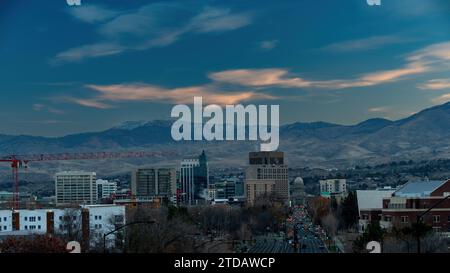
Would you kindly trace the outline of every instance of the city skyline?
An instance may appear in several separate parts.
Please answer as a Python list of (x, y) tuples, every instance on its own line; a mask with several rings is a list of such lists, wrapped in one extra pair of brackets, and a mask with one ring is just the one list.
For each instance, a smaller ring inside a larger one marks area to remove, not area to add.
[(341, 124), (354, 124), (373, 117), (399, 119), (450, 99), (448, 75), (450, 56), (448, 2), (439, 0), (427, 1), (407, 1), (390, 1), (375, 7), (359, 0), (329, 2), (327, 8), (313, 1), (258, 1), (258, 6), (250, 1), (132, 1), (98, 1), (83, 1), (82, 7), (70, 7), (63, 1), (47, 1), (25, 5), (11, 2), (4, 4), (0, 12), (2, 20), (0, 56), (4, 63), (0, 68), (2, 117), (7, 117), (0, 127), (0, 133), (52, 136), (107, 129), (124, 121), (168, 119), (173, 104), (192, 102), (193, 96), (203, 96), (208, 103), (280, 104), (280, 123), (323, 121)]

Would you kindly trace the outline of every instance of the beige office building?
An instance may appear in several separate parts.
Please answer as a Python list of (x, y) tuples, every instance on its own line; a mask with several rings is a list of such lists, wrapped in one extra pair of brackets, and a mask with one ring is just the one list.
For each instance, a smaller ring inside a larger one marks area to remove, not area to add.
[(249, 205), (254, 204), (254, 200), (261, 195), (268, 195), (273, 194), (282, 201), (287, 204), (289, 200), (288, 168), (284, 163), (284, 152), (251, 152), (249, 155), (249, 165), (246, 170), (246, 191), (247, 201)]
[(90, 205), (95, 204), (97, 200), (96, 172), (72, 171), (67, 171), (65, 172), (56, 173), (55, 178), (56, 204), (61, 205), (79, 204)]

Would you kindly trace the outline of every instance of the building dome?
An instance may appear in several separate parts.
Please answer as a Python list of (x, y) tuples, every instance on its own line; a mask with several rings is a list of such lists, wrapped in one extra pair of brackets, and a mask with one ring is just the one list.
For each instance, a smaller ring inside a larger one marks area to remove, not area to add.
[(305, 200), (305, 187), (303, 179), (300, 177), (296, 177), (291, 186), (291, 200), (293, 205), (300, 205), (304, 204)]
[(301, 177), (297, 177), (294, 181), (294, 184), (297, 185), (304, 185), (304, 182), (302, 178)]

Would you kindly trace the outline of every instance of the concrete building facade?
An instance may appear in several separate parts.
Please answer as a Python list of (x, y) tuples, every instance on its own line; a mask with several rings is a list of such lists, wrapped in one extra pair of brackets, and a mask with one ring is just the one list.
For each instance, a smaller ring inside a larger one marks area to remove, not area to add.
[[(290, 196), (288, 178), (288, 169), (284, 162), (284, 152), (251, 152), (249, 155), (249, 164), (246, 170), (245, 183), (245, 187), (248, 204), (253, 204), (254, 200), (258, 195), (265, 194), (272, 194), (281, 201), (287, 204)], [(262, 184), (259, 187), (257, 184), (258, 182)]]
[(111, 197), (115, 195), (117, 191), (118, 187), (117, 186), (117, 182), (99, 179), (96, 181), (97, 189), (97, 199), (99, 200)]
[(177, 192), (177, 185), (176, 168), (154, 168), (137, 169), (132, 172), (131, 191), (132, 196), (137, 199), (148, 200), (152, 200), (159, 199), (168, 201), (172, 202), (175, 201)]
[(60, 172), (55, 175), (55, 181), (56, 203), (58, 205), (63, 205), (96, 204), (97, 197), (96, 172), (72, 171), (68, 171), (66, 172)]

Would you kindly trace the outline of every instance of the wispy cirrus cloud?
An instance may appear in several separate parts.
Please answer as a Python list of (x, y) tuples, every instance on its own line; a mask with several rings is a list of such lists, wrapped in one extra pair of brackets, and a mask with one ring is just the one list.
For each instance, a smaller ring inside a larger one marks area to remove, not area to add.
[(270, 95), (256, 93), (251, 91), (231, 92), (221, 92), (213, 89), (215, 87), (203, 86), (199, 86), (169, 89), (162, 88), (150, 85), (140, 84), (136, 85), (113, 85), (107, 86), (89, 85), (88, 87), (101, 93), (100, 98), (111, 101), (141, 101), (146, 100), (173, 103), (192, 103), (193, 97), (198, 96), (204, 97), (204, 101), (207, 103), (213, 103), (222, 105), (240, 103), (240, 102), (255, 99), (273, 99), (274, 97)]
[[(83, 106), (101, 109), (107, 109), (113, 107), (114, 103), (136, 101), (148, 101), (162, 103), (190, 103), (195, 96), (203, 96), (205, 103), (226, 104), (234, 104), (249, 100), (260, 99), (270, 100), (280, 98), (267, 93), (266, 89), (271, 87), (288, 88), (297, 88), (338, 89), (373, 86), (402, 80), (410, 76), (426, 73), (432, 71), (442, 71), (449, 68), (450, 54), (450, 42), (434, 44), (414, 52), (405, 57), (405, 64), (399, 68), (371, 72), (348, 79), (313, 80), (303, 78), (290, 72), (289, 70), (280, 68), (258, 69), (238, 69), (215, 72), (208, 74), (212, 82), (199, 86), (172, 88), (166, 88), (150, 84), (138, 83), (139, 84), (85, 85), (87, 89), (95, 91), (94, 96), (90, 98), (70, 98), (70, 102)], [(372, 112), (381, 111), (390, 109), (372, 108)], [(444, 100), (447, 96), (443, 96), (435, 100)], [(231, 89), (240, 90), (235, 92), (225, 91)]]
[(344, 88), (366, 87), (379, 85), (405, 79), (409, 76), (421, 74), (433, 71), (441, 71), (450, 69), (450, 42), (446, 42), (431, 45), (407, 55), (405, 59), (406, 64), (399, 68), (383, 70), (367, 73), (356, 77), (352, 79), (342, 79), (320, 80), (306, 79), (292, 73), (286, 69), (275, 68), (265, 69), (240, 69), (217, 72), (209, 74), (209, 77), (216, 82), (246, 86), (265, 88), (266, 87), (299, 88), (346, 89)]
[(226, 31), (230, 31), (238, 29), (248, 25), (252, 23), (252, 16), (248, 13), (238, 13), (234, 14), (230, 9), (224, 8), (217, 8), (207, 7), (200, 13), (191, 20), (186, 27), (185, 31), (191, 31), (199, 33), (221, 32)]
[(109, 109), (114, 107), (106, 103), (102, 102), (97, 98), (90, 99), (70, 98), (66, 98), (67, 102), (71, 102), (82, 106), (99, 109)]
[(361, 39), (350, 40), (341, 42), (334, 43), (324, 47), (320, 49), (323, 50), (335, 52), (346, 52), (363, 51), (377, 49), (384, 46), (403, 43), (409, 42), (410, 40), (402, 37), (391, 35), (386, 35), (384, 36), (375, 36), (367, 38)]
[(66, 62), (78, 62), (84, 59), (114, 55), (118, 54), (127, 49), (119, 44), (113, 42), (109, 43), (108, 41), (104, 43), (100, 43), (85, 45), (78, 47), (69, 49), (63, 52), (59, 53), (51, 60), (51, 64), (57, 65)]
[(97, 5), (88, 5), (83, 4), (83, 5), (76, 8), (71, 8), (67, 10), (72, 16), (81, 21), (88, 23), (95, 23), (102, 22), (117, 16), (119, 12)]
[(260, 42), (260, 47), (262, 50), (269, 51), (276, 48), (278, 45), (279, 41), (277, 40), (268, 40)]
[(209, 74), (210, 78), (218, 82), (256, 87), (269, 87), (273, 86), (285, 88), (308, 88), (331, 89), (340, 89), (373, 86), (398, 80), (406, 76), (423, 73), (429, 70), (427, 67), (420, 64), (411, 64), (403, 68), (374, 72), (362, 76), (355, 79), (346, 79), (326, 80), (318, 81), (305, 79), (291, 74), (287, 69), (244, 69), (223, 71)]
[[(252, 23), (252, 14), (244, 12), (235, 13), (229, 8), (206, 7), (199, 10), (193, 15), (180, 4), (174, 4), (154, 3), (140, 8), (137, 10), (125, 12), (118, 12), (102, 9), (96, 6), (71, 14), (76, 18), (84, 22), (103, 22), (98, 25), (97, 31), (100, 37), (100, 41), (71, 48), (57, 54), (50, 62), (55, 65), (71, 62), (77, 62), (87, 59), (114, 55), (129, 51), (145, 50), (158, 47), (168, 46), (178, 41), (186, 34), (199, 34), (225, 32), (235, 30), (246, 26)], [(179, 14), (181, 19), (176, 21), (168, 19), (174, 17)], [(95, 20), (97, 14), (101, 14), (99, 20)]]
[(435, 90), (450, 89), (450, 79), (434, 79), (418, 86), (419, 89), (428, 90)]
[(379, 106), (381, 107), (376, 107), (370, 108), (369, 107), (368, 112), (373, 113), (387, 113), (392, 110), (390, 109), (392, 108), (385, 106)]
[(443, 104), (450, 101), (450, 93), (446, 94), (444, 94), (435, 98), (432, 99), (432, 102), (436, 104)]
[(246, 69), (228, 70), (209, 74), (209, 77), (216, 82), (240, 85), (244, 86), (257, 87), (263, 87), (276, 86), (290, 88), (296, 88), (307, 87), (311, 86), (312, 82), (301, 78), (300, 77), (290, 76), (288, 71), (284, 69), (270, 68), (272, 69)]
[(53, 114), (57, 114), (59, 115), (64, 114), (64, 111), (60, 110), (50, 106), (44, 104), (36, 103), (34, 105), (33, 103), (32, 109), (37, 112), (48, 112)]
[(87, 99), (69, 98), (68, 101), (82, 106), (100, 109), (112, 108), (111, 103), (130, 102), (141, 102), (145, 101), (172, 104), (189, 104), (193, 102), (193, 97), (202, 97), (205, 103), (222, 105), (235, 104), (250, 100), (261, 99), (275, 99), (275, 96), (250, 91), (228, 92), (218, 90), (213, 86), (199, 86), (176, 88), (171, 89), (142, 83), (137, 83), (133, 84), (97, 85), (86, 85), (85, 87), (96, 92), (95, 96)]

